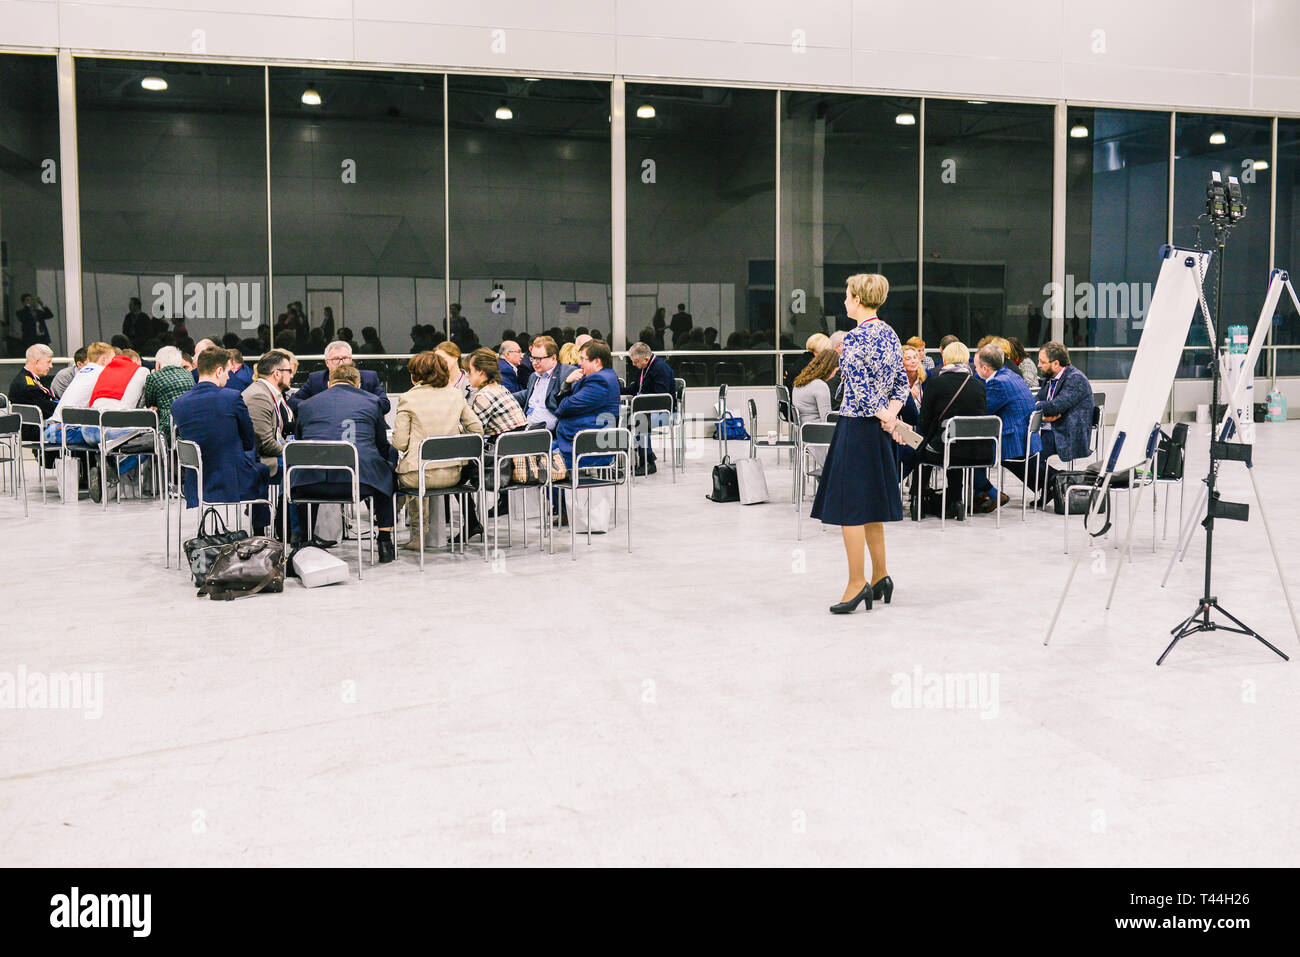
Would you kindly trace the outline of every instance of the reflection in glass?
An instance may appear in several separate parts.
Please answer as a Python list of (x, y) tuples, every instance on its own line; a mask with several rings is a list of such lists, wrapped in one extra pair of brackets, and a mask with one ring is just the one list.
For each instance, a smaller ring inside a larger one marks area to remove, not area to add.
[(450, 336), (465, 353), (480, 345), (495, 348), (503, 338), (550, 333), (557, 341), (572, 340), (582, 330), (611, 338), (612, 253), (611, 235), (609, 83), (547, 79), (529, 82), (521, 77), (449, 77), (449, 142), (451, 283)]
[(795, 92), (783, 92), (781, 115), (782, 348), (800, 348), (811, 334), (852, 327), (842, 308), (846, 278), (858, 272), (883, 273), (890, 281), (890, 296), (879, 314), (904, 340), (917, 333), (917, 229), (919, 190), (919, 131), (916, 125), (901, 125), (896, 118), (920, 112), (918, 99)]
[(1166, 243), (1168, 220), (1169, 114), (1142, 111), (1070, 108), (1070, 127), (1082, 127), (1088, 134), (1067, 139), (1066, 282), (1063, 299), (1065, 344), (1069, 345), (1110, 346), (1138, 344), (1143, 320), (1159, 267), (1158, 251)]
[(973, 347), (986, 335), (1017, 336), (1029, 349), (1051, 337), (1045, 305), (1050, 293), (1052, 241), (1053, 107), (1025, 104), (982, 104), (928, 99), (925, 108), (926, 140), (924, 258), (921, 330), (929, 346), (951, 333)]
[[(1266, 168), (1271, 152), (1271, 119), (1178, 113), (1176, 120), (1173, 237), (1175, 245), (1213, 247), (1213, 232), (1205, 215), (1206, 189), (1212, 171), (1220, 171), (1225, 182), (1230, 174), (1240, 178), (1247, 206), (1246, 216), (1231, 232), (1226, 251), (1222, 314), (1212, 317), (1221, 343), (1230, 324), (1245, 324), (1254, 327), (1267, 290), (1269, 271), (1269, 202), (1271, 169)], [(1215, 308), (1215, 288), (1221, 258), (1216, 254), (1211, 261), (1203, 288), (1211, 311)], [(1190, 329), (1187, 345), (1207, 345), (1207, 333), (1199, 316)], [(1223, 133), (1226, 141), (1219, 146), (1210, 141), (1214, 133)]]
[(23, 357), (27, 346), (40, 341), (49, 345), (57, 355), (66, 353), (62, 273), (62, 210), (58, 174), (60, 151), (55, 57), (20, 54), (0, 54), (0, 189), (0, 245), (3, 273), (3, 299), (0, 303), (0, 357)]
[[(671, 350), (705, 351), (720, 345), (727, 350), (775, 349), (775, 92), (628, 83), (627, 88), (627, 330), (629, 340), (652, 338)], [(775, 383), (775, 356), (752, 362), (745, 357), (703, 358), (692, 376), (731, 381), (743, 377), (745, 385)], [(635, 116), (642, 106), (654, 107), (653, 116)]]
[[(1300, 119), (1278, 119), (1276, 226), (1276, 260), (1274, 266), (1289, 271), (1293, 285), (1300, 289)], [(1300, 319), (1288, 295), (1284, 292), (1274, 319), (1273, 342), (1280, 345), (1300, 345)], [(1294, 352), (1288, 354), (1279, 352), (1279, 374), (1296, 375), (1300, 353)], [(1285, 373), (1281, 370), (1284, 363), (1290, 371)]]
[[(271, 204), (274, 259), (273, 332), (276, 344), (304, 354), (320, 354), (335, 337), (352, 340), (355, 354), (421, 352), (445, 338), (447, 318), (444, 273), (443, 77), (439, 75), (288, 68), (270, 69)], [(380, 362), (357, 360), (358, 366), (379, 370)]]
[[(205, 337), (238, 346), (244, 353), (259, 354), (269, 339), (268, 313), (264, 72), (261, 67), (78, 58), (76, 75), (85, 341), (123, 336), (145, 356), (166, 344), (193, 347), (193, 341)], [(149, 75), (166, 79), (166, 90), (146, 90), (140, 82)]]

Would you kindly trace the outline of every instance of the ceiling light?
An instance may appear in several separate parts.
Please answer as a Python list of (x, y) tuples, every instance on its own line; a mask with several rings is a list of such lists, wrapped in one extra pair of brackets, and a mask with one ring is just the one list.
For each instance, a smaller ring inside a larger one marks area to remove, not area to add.
[(1270, 165), (1269, 161), (1260, 159), (1253, 161), (1253, 169), (1257, 171), (1261, 171), (1269, 169)]
[(896, 115), (895, 119), (896, 125), (911, 126), (916, 124), (916, 119), (915, 115), (909, 112), (904, 112)]
[(655, 107), (651, 105), (642, 105), (637, 108), (636, 114), (639, 119), (653, 119), (656, 115)]
[(1209, 138), (1209, 143), (1213, 145), (1224, 145), (1226, 142), (1226, 135), (1221, 131), (1217, 131), (1212, 132)]
[(309, 88), (304, 91), (301, 96), (301, 102), (306, 105), (313, 106), (318, 106), (322, 104), (322, 99), (319, 93), (315, 90)]
[(499, 120), (509, 120), (513, 118), (513, 112), (503, 100), (495, 112), (495, 117)]
[(967, 100), (966, 102), (971, 105), (987, 105), (988, 101), (980, 100)]
[(147, 76), (141, 80), (141, 85), (144, 89), (152, 91), (165, 91), (168, 87), (168, 83), (164, 78), (156, 76)]
[(524, 77), (525, 81), (530, 83), (535, 82), (539, 82), (540, 78), (538, 77)]
[(1088, 128), (1081, 123), (1077, 123), (1071, 127), (1069, 134), (1071, 138), (1084, 138), (1088, 136), (1089, 132)]

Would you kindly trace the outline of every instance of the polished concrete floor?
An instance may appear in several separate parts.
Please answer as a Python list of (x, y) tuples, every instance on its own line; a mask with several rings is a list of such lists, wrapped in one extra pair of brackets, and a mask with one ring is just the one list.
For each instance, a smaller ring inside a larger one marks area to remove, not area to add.
[[(1189, 638), (1157, 669), (1171, 626), (1191, 612), (1202, 582), (1200, 540), (1163, 590), (1158, 586), (1176, 531), (1155, 545), (1145, 513), (1109, 614), (1102, 607), (1119, 552), (1075, 539), (1082, 562), (1050, 648), (1042, 638), (1073, 559), (1062, 554), (1060, 517), (1048, 514), (981, 516), (941, 531), (937, 520), (889, 527), (889, 570), (898, 586), (892, 604), (841, 618), (826, 613), (844, 585), (839, 534), (808, 521), (798, 542), (786, 468), (764, 453), (774, 503), (749, 507), (706, 502), (713, 448), (703, 448), (676, 486), (664, 470), (635, 488), (632, 554), (620, 531), (581, 543), (574, 563), (562, 537), (553, 556), (518, 547), (496, 562), (431, 553), (422, 574), (409, 553), (346, 584), (220, 605), (197, 599), (185, 575), (162, 567), (163, 512), (152, 504), (30, 506), (0, 498), (5, 543), (0, 588), (9, 615), (0, 667), (0, 799), (0, 845), (6, 865), (752, 864), (767, 865), (1293, 865), (1299, 862), (1300, 661), (1285, 663), (1253, 640), (1222, 633)], [(1255, 511), (1249, 524), (1219, 524), (1214, 587), (1224, 604), (1294, 658), (1300, 649)], [(1299, 423), (1259, 426), (1256, 472), (1290, 582), (1300, 593)], [(103, 697), (78, 709), (20, 707), (13, 682), (74, 671), (100, 677)], [(1242, 466), (1224, 466), (1225, 497), (1254, 502)], [(1200, 469), (1207, 439), (1193, 428), (1192, 469)]]

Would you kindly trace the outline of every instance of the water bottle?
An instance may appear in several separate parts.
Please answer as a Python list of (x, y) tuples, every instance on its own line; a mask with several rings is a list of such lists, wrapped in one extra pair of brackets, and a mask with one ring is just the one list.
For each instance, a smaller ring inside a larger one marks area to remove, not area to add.
[(1285, 422), (1287, 417), (1287, 399), (1285, 393), (1278, 391), (1268, 393), (1267, 399), (1268, 411), (1265, 421), (1274, 422)]

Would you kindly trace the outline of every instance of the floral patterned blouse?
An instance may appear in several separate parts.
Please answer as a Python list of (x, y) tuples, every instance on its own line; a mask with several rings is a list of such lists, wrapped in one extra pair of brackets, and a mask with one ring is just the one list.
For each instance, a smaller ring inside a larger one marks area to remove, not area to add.
[(839, 412), (844, 417), (871, 417), (881, 411), (894, 399), (906, 404), (909, 393), (908, 378), (902, 362), (902, 347), (896, 332), (881, 319), (861, 323), (844, 337), (840, 368), (844, 383), (844, 397)]

